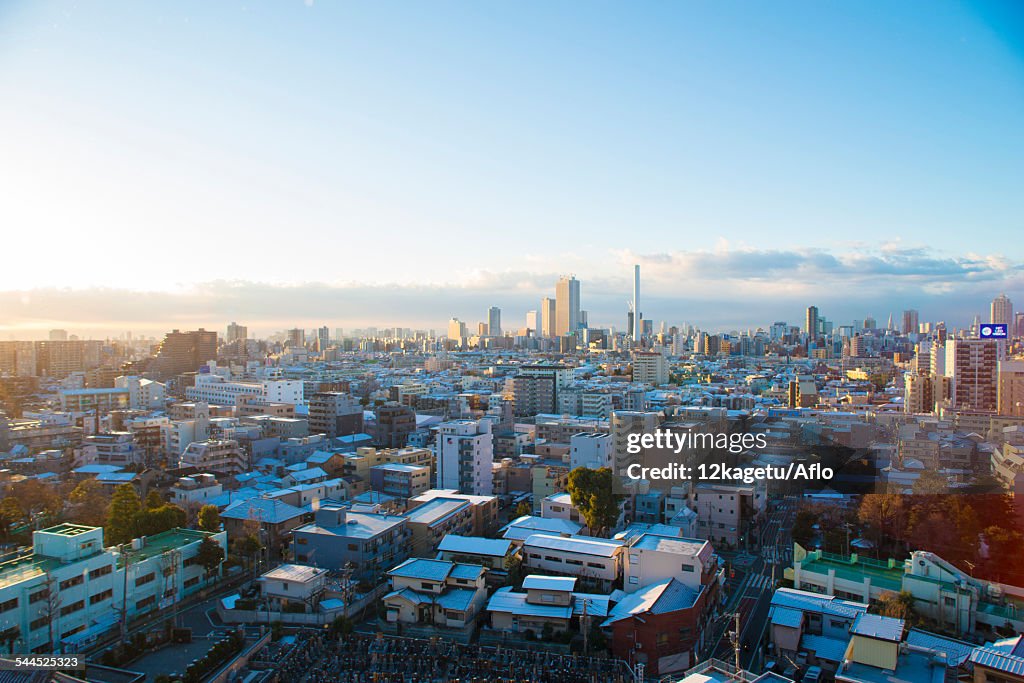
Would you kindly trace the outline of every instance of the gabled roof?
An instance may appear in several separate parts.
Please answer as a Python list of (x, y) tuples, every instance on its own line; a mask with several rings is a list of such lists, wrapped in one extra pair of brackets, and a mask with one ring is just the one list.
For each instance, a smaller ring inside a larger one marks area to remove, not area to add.
[(535, 534), (528, 537), (524, 542), (524, 546), (547, 549), (599, 557), (613, 557), (623, 546), (623, 542), (610, 539), (602, 539), (582, 536), (566, 537), (544, 534)]
[(868, 605), (861, 603), (843, 600), (833, 596), (825, 596), (805, 591), (789, 588), (778, 588), (772, 597), (771, 604), (773, 609), (777, 607), (788, 607), (806, 612), (811, 612), (847, 618), (854, 618), (858, 615), (867, 612)]
[(527, 602), (527, 594), (513, 591), (511, 587), (504, 587), (497, 590), (491, 597), (487, 605), (488, 611), (508, 613), (524, 616), (533, 616), (569, 619), (573, 614), (573, 607), (567, 605), (563, 606), (559, 605), (537, 604)]
[[(610, 610), (608, 619), (601, 626), (607, 626), (621, 620), (643, 613), (660, 614), (691, 608), (695, 603), (700, 593), (674, 578), (670, 578), (647, 586), (633, 593), (624, 594), (619, 602)], [(619, 597), (618, 592), (614, 597)]]
[(265, 523), (276, 524), (302, 517), (304, 510), (275, 499), (259, 498), (250, 498), (230, 505), (220, 514), (221, 518), (246, 520), (253, 519)]

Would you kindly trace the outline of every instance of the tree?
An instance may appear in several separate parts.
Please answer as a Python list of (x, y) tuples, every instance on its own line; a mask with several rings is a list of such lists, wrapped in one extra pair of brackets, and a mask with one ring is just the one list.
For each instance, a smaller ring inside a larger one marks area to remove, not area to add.
[(793, 541), (806, 548), (808, 547), (814, 536), (814, 526), (818, 521), (818, 517), (812, 510), (805, 508), (801, 508), (796, 514), (792, 531)]
[(1021, 581), (1024, 576), (1024, 561), (1020, 549), (1024, 543), (1024, 536), (1018, 531), (999, 526), (993, 525), (984, 529), (985, 538), (989, 550), (988, 554), (990, 561), (989, 572), (999, 581), (1016, 585), (1021, 585)]
[(589, 528), (595, 535), (600, 534), (602, 530), (614, 527), (619, 518), (621, 497), (612, 492), (613, 476), (612, 471), (607, 467), (594, 470), (583, 467), (578, 467), (569, 473), (567, 488), (573, 504), (579, 511)]
[(19, 501), (23, 510), (30, 514), (40, 512), (50, 516), (57, 516), (63, 508), (63, 500), (52, 488), (36, 479), (28, 479), (14, 485), (11, 490), (11, 495)]
[(115, 488), (108, 509), (104, 535), (107, 542), (115, 545), (129, 542), (136, 537), (137, 527), (137, 518), (141, 509), (141, 501), (134, 487), (130, 484), (122, 484)]
[(977, 562), (980, 527), (977, 512), (959, 495), (946, 495), (942, 496), (929, 497), (914, 508), (910, 516), (910, 541), (915, 548), (932, 551), (947, 561), (962, 564), (965, 560)]
[(163, 504), (157, 508), (140, 510), (135, 517), (136, 534), (143, 536), (152, 536), (171, 529), (184, 526), (187, 522), (187, 515), (183, 509), (173, 504)]
[(159, 492), (155, 489), (151, 489), (148, 493), (145, 500), (145, 508), (151, 510), (159, 508), (164, 505), (164, 501)]
[(904, 620), (908, 626), (912, 626), (919, 622), (919, 618), (915, 610), (914, 596), (908, 591), (901, 591), (897, 593), (887, 591), (882, 593), (879, 597), (871, 606), (870, 610), (874, 613), (883, 616), (896, 618)]
[(215, 541), (211, 537), (206, 537), (201, 541), (197, 551), (196, 560), (204, 569), (207, 577), (211, 576), (217, 569), (225, 557), (224, 549)]
[(105, 514), (109, 502), (101, 484), (94, 477), (82, 480), (70, 493), (68, 499), (72, 507), (70, 516), (75, 522), (91, 526), (100, 526), (104, 524)]
[(517, 506), (514, 512), (514, 517), (517, 518), (525, 516), (530, 516), (533, 512), (531, 504), (527, 501), (521, 501)]
[(249, 534), (235, 541), (235, 551), (243, 560), (244, 565), (248, 568), (252, 568), (256, 556), (263, 548), (262, 544), (256, 534)]
[(199, 528), (205, 531), (212, 532), (216, 532), (220, 530), (221, 523), (217, 506), (212, 504), (207, 504), (202, 507), (199, 512), (198, 519)]
[(10, 497), (5, 497), (0, 504), (0, 532), (5, 540), (9, 540), (11, 527), (25, 518), (25, 512), (20, 503), (16, 498)]
[(912, 489), (915, 495), (928, 496), (938, 495), (948, 493), (949, 489), (949, 483), (947, 479), (936, 471), (926, 469), (921, 472)]
[(858, 520), (869, 529), (877, 548), (881, 547), (886, 540), (904, 540), (907, 527), (908, 513), (903, 496), (898, 494), (865, 494), (858, 509)]

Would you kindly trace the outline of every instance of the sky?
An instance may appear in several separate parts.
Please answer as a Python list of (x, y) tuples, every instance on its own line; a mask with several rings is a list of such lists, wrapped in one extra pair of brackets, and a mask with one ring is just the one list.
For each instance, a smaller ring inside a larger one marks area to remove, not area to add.
[(0, 4), (0, 337), (32, 338), (55, 326), (88, 335), (245, 323), (255, 332), (314, 325), (442, 327), (453, 314), (474, 325), (492, 304), (502, 306), (507, 327), (518, 326), (564, 272), (577, 275), (592, 324), (624, 326), (633, 262), (643, 266), (645, 317), (723, 329), (799, 320), (812, 302), (838, 323), (917, 307), (924, 319), (966, 323), (1001, 291), (1024, 303), (1024, 6), (1013, 2), (816, 3), (676, 2), (365, 3), (267, 2), (86, 3), (9, 0)]

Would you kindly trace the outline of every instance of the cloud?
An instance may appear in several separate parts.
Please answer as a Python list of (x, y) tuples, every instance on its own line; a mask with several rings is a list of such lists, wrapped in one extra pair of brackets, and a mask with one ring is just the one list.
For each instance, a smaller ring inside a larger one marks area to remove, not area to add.
[[(1024, 288), (1024, 265), (999, 255), (945, 256), (926, 247), (889, 243), (873, 248), (861, 245), (839, 252), (821, 249), (756, 249), (719, 242), (712, 248), (640, 254), (628, 250), (611, 252), (610, 261), (576, 273), (582, 284), (582, 301), (593, 325), (625, 327), (626, 303), (631, 291), (631, 264), (642, 265), (642, 312), (649, 318), (677, 323), (685, 321), (711, 329), (765, 325), (773, 320), (800, 320), (804, 306), (816, 303), (831, 320), (841, 323), (870, 314), (880, 318), (908, 307), (921, 309), (923, 319), (962, 324), (986, 309), (993, 295), (1006, 291), (1012, 298)], [(175, 291), (155, 292), (113, 288), (61, 289), (55, 288), (0, 292), (0, 329), (7, 335), (30, 337), (52, 327), (64, 327), (99, 336), (129, 330), (159, 334), (171, 328), (222, 327), (233, 319), (262, 334), (294, 326), (398, 326), (440, 330), (453, 314), (471, 325), (485, 318), (486, 309), (494, 304), (502, 308), (506, 330), (522, 326), (524, 312), (537, 308), (541, 297), (552, 296), (559, 274), (535, 262), (537, 269), (470, 270), (453, 274), (451, 282), (375, 286), (351, 281), (276, 283), (239, 280), (204, 281)]]

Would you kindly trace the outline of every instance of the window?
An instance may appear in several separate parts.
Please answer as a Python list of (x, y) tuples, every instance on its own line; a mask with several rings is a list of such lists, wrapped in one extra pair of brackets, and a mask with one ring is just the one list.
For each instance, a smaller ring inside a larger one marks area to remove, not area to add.
[(30, 622), (29, 627), (31, 631), (37, 630), (44, 627), (48, 625), (50, 621), (48, 617), (44, 616)]
[(630, 576), (629, 579), (629, 583), (632, 585), (638, 585), (639, 583), (639, 578), (635, 576)]
[(422, 590), (426, 590), (428, 591), (433, 590), (434, 586), (435, 585), (431, 582), (421, 582), (421, 588)]
[(944, 597), (944, 604), (947, 606), (952, 607), (956, 605), (956, 600), (952, 597), (948, 596)]
[(86, 628), (85, 623), (61, 634), (61, 638), (65, 639), (79, 632), (84, 630)]
[(34, 593), (30, 594), (29, 599), (29, 603), (32, 604), (48, 598), (49, 594), (49, 590), (45, 588), (41, 590)]
[(111, 598), (113, 594), (111, 589), (107, 589), (99, 593), (92, 595), (89, 600), (91, 605), (94, 605), (104, 600)]
[(6, 612), (18, 608), (18, 598), (13, 598), (0, 603), (0, 613)]
[(149, 596), (136, 602), (136, 610), (141, 610), (146, 608), (155, 603), (155, 596)]
[(695, 572), (695, 568), (693, 565), (683, 564), (682, 567), (682, 571), (691, 573)]
[(183, 585), (185, 589), (187, 589), (199, 583), (199, 577), (193, 577), (193, 578), (186, 580)]
[(542, 594), (541, 597), (541, 601), (545, 603), (553, 603), (554, 601), (554, 596), (549, 594)]
[(558, 557), (554, 556), (545, 556), (544, 559), (551, 562), (561, 563), (562, 559)]
[(605, 565), (601, 563), (592, 562), (588, 562), (587, 565), (588, 567), (600, 569), (606, 569)]
[(93, 580), (112, 573), (112, 565), (106, 565), (90, 571), (89, 574), (89, 579)]
[(305, 537), (298, 537), (296, 541), (298, 545), (307, 545), (309, 540)]
[(59, 587), (61, 591), (63, 591), (75, 586), (82, 584), (84, 580), (82, 575), (80, 574), (60, 582)]
[(347, 547), (348, 551), (353, 552), (358, 552), (359, 549), (358, 544), (353, 544), (351, 543), (347, 545)]
[(146, 584), (155, 580), (155, 571), (150, 573), (139, 577), (135, 580), (135, 586), (138, 587)]
[(63, 617), (73, 613), (84, 608), (85, 605), (84, 600), (80, 600), (65, 606), (60, 609), (60, 615)]

